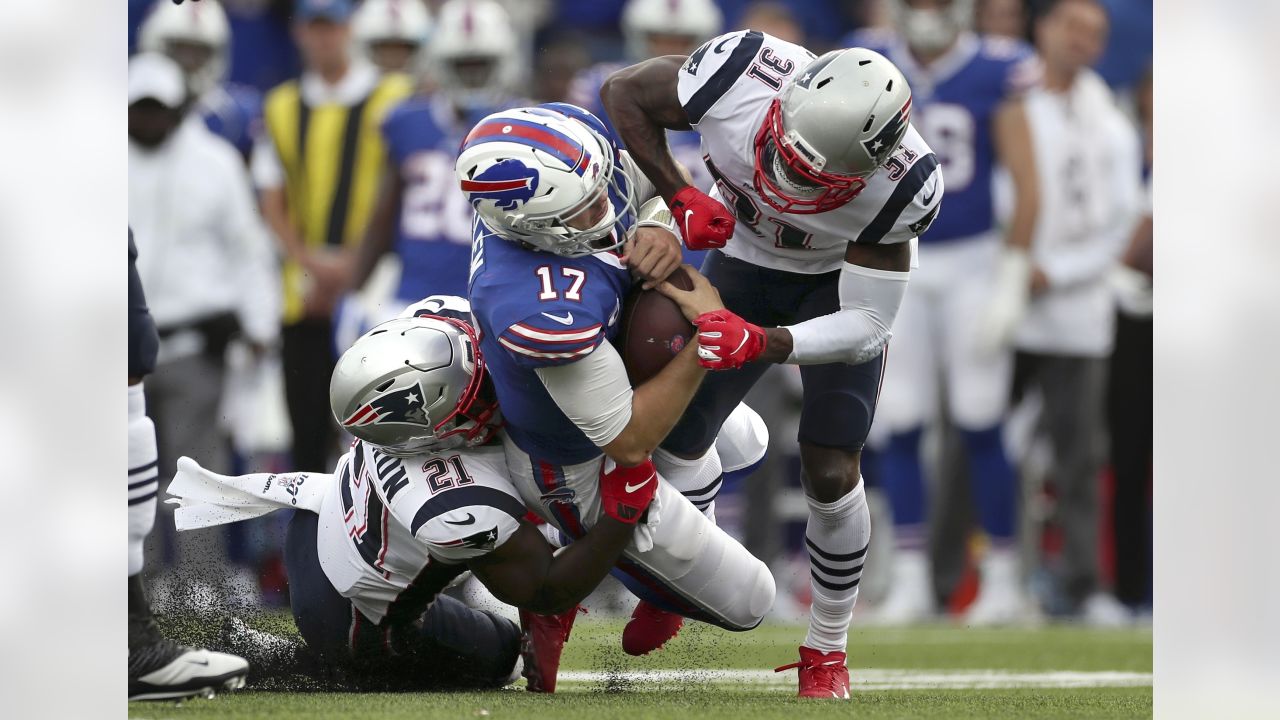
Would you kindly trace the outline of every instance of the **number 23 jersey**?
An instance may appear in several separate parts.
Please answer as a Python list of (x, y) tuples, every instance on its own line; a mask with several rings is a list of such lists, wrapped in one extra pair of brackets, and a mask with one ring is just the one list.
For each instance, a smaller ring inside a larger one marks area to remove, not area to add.
[(909, 127), (899, 150), (868, 180), (866, 188), (851, 202), (834, 210), (816, 214), (777, 213), (754, 191), (754, 142), (771, 103), (788, 80), (812, 61), (815, 56), (804, 48), (755, 30), (731, 32), (709, 40), (693, 53), (678, 73), (678, 97), (692, 125), (701, 134), (704, 159), (716, 183), (710, 194), (733, 210), (737, 220), (735, 232), (722, 253), (758, 265), (795, 273), (820, 274), (841, 268), (847, 243), (895, 243), (911, 241), (925, 231), (937, 215), (943, 194), (943, 182), (936, 157), (914, 128)]

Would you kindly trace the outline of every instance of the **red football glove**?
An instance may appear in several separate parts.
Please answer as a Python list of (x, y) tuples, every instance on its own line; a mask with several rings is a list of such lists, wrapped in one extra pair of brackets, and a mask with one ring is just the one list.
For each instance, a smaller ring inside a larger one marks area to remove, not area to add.
[(658, 489), (658, 477), (651, 459), (639, 465), (631, 467), (616, 466), (612, 461), (606, 460), (606, 466), (614, 466), (612, 470), (606, 471), (602, 470), (600, 481), (600, 492), (602, 507), (606, 514), (626, 524), (634, 524), (639, 521)]
[(687, 186), (675, 194), (670, 205), (670, 210), (683, 236), (686, 247), (692, 250), (704, 250), (724, 247), (734, 231), (735, 219), (733, 215), (724, 205), (692, 186)]
[(757, 358), (763, 353), (766, 345), (766, 337), (763, 329), (745, 320), (726, 309), (701, 314), (693, 323), (698, 329), (698, 350), (699, 362), (702, 367), (713, 370), (736, 369)]

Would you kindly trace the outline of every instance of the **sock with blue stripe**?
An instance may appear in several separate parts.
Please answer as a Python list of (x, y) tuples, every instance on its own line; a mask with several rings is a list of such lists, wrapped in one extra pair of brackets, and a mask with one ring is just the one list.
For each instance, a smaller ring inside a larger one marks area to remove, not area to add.
[(154, 524), (158, 486), (158, 455), (154, 424), (145, 412), (145, 401), (142, 383), (128, 386), (128, 520), (129, 530), (128, 553), (128, 574), (132, 576), (140, 572), (143, 565), (143, 545)]
[(657, 449), (651, 456), (659, 475), (684, 496), (700, 511), (714, 522), (714, 502), (723, 484), (722, 465), (717, 451), (712, 447), (706, 451), (702, 457), (691, 460), (681, 458), (663, 449)]
[(809, 628), (804, 645), (823, 652), (844, 651), (847, 644), (847, 634), (869, 543), (871, 529), (863, 482), (859, 481), (854, 490), (832, 503), (822, 503), (806, 496), (810, 510), (805, 539), (810, 559), (812, 600)]

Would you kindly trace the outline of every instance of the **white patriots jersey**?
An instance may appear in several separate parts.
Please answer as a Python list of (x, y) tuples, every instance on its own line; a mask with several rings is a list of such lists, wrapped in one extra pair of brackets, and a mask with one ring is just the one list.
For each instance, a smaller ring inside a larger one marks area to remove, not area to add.
[(490, 553), (514, 535), (526, 510), (508, 476), (504, 452), (500, 444), (396, 459), (361, 441), (356, 441), (338, 463), (334, 492), (327, 493), (321, 512), (317, 543), (322, 567), (333, 586), (368, 618), (378, 624), (400, 604), (411, 601), (422, 606), (465, 569), (464, 562)]
[(793, 73), (800, 72), (815, 56), (804, 48), (754, 30), (727, 33), (708, 41), (693, 53), (678, 74), (678, 97), (692, 124), (701, 134), (704, 159), (716, 182), (711, 195), (733, 210), (737, 219), (735, 232), (722, 253), (761, 266), (795, 273), (818, 274), (840, 269), (848, 243), (905, 243), (921, 235), (937, 215), (943, 194), (943, 181), (937, 158), (915, 129), (910, 126), (899, 150), (869, 180), (860, 194), (844, 206), (818, 214), (778, 213), (759, 197), (754, 188), (755, 140), (773, 99)]

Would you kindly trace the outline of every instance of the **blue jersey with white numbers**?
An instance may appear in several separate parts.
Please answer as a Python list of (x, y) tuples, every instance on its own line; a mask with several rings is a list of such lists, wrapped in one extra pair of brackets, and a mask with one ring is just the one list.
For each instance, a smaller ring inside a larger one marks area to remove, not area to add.
[[(536, 250), (496, 235), (477, 215), (474, 224), (469, 295), (475, 320), (481, 334), (481, 349), (496, 390), (509, 437), (530, 456), (559, 465), (582, 463), (602, 453), (561, 411), (536, 375), (536, 368), (573, 363), (616, 336), (622, 301), (632, 284), (631, 276), (614, 251), (570, 259)], [(555, 103), (542, 106), (577, 118), (603, 132), (607, 132), (598, 119), (571, 105)], [(624, 200), (611, 191), (610, 198), (626, 229), (636, 222), (633, 213), (622, 214)], [(615, 144), (615, 174), (623, 170), (615, 137), (608, 135)]]
[(904, 73), (912, 90), (912, 123), (937, 156), (943, 168), (947, 195), (947, 211), (940, 214), (920, 242), (937, 242), (970, 237), (990, 231), (996, 226), (992, 188), (995, 156), (992, 121), (1000, 104), (1024, 91), (1039, 80), (1039, 63), (1031, 47), (1017, 40), (962, 34), (953, 49), (925, 69), (918, 64), (900, 37), (883, 31), (854, 32), (847, 44), (869, 48), (886, 56)]
[[(578, 73), (571, 84), (569, 91), (569, 101), (586, 109), (601, 119), (612, 134), (614, 130), (605, 112), (599, 93), (604, 82), (612, 73), (625, 67), (623, 63), (599, 63)], [(666, 135), (673, 157), (689, 171), (694, 186), (708, 193), (715, 181), (703, 160), (700, 135), (695, 131), (669, 131)], [(683, 249), (684, 262), (700, 268), (707, 251)]]
[(255, 141), (261, 130), (262, 120), (262, 96), (255, 88), (226, 82), (201, 96), (196, 106), (197, 111), (210, 131), (231, 143), (248, 160)]
[(394, 107), (383, 121), (382, 132), (391, 161), (403, 184), (399, 218), (396, 226), (395, 251), (401, 260), (402, 270), (397, 296), (402, 299), (419, 298), (432, 294), (465, 295), (472, 234), (472, 208), (457, 187), (453, 173), (461, 139), (473, 123), (458, 119), (447, 101), (437, 96), (414, 96)]

